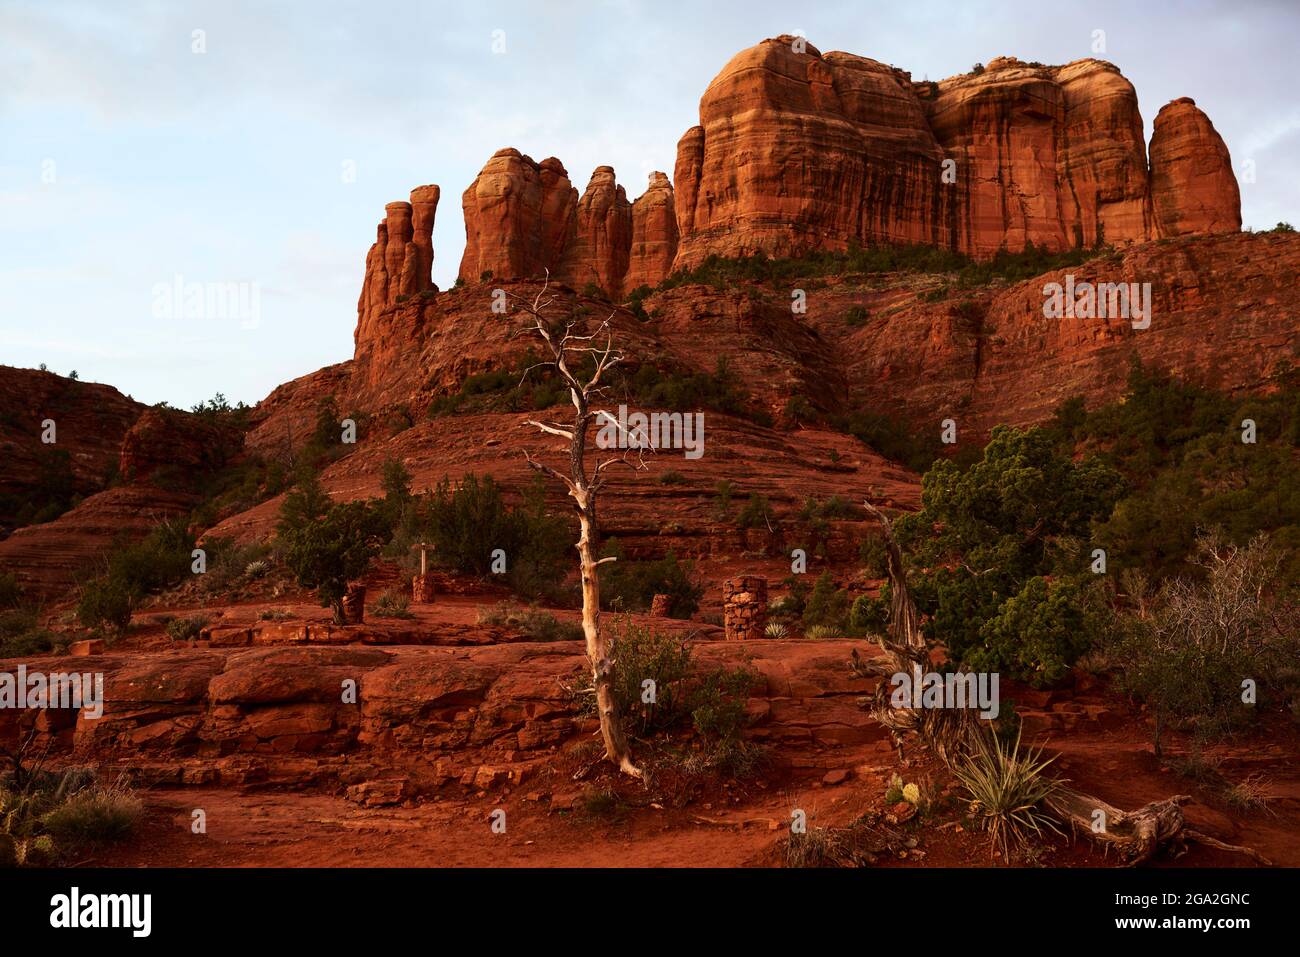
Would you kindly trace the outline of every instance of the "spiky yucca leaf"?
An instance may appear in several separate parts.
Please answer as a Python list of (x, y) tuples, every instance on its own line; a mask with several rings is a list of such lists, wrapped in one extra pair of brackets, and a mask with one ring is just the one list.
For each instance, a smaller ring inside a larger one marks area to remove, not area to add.
[(1055, 758), (1041, 759), (1042, 748), (1021, 751), (1020, 733), (1012, 744), (1000, 740), (994, 732), (990, 739), (980, 735), (978, 746), (955, 763), (952, 771), (970, 795), (966, 800), (972, 813), (990, 835), (992, 848), (1000, 848), (1005, 861), (1009, 861), (1011, 846), (1021, 847), (1031, 834), (1041, 837), (1046, 829), (1064, 835), (1051, 816), (1044, 808), (1044, 802), (1061, 786), (1059, 779), (1047, 775), (1046, 770)]

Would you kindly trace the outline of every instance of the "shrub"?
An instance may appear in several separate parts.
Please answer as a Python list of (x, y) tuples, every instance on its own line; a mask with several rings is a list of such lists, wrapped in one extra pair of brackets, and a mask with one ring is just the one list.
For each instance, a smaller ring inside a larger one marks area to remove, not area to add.
[(18, 607), (0, 611), (0, 658), (23, 657), (48, 653), (56, 649), (60, 642), (58, 636), (39, 625), (37, 612), (32, 608)]
[(1038, 687), (1050, 686), (1060, 681), (1072, 665), (1089, 648), (1101, 629), (1095, 604), (1078, 576), (1049, 583), (1043, 576), (1030, 579), (1020, 591), (1002, 604), (995, 616), (985, 621), (980, 630), (981, 646), (970, 650), (964, 659), (974, 671), (1003, 671), (1016, 679)]
[(126, 788), (117, 786), (104, 786), (96, 784), (80, 790), (42, 818), (43, 826), (57, 842), (73, 846), (118, 841), (128, 836), (143, 816), (143, 805), (139, 798)]
[(849, 597), (847, 593), (836, 589), (829, 572), (824, 572), (818, 578), (806, 603), (802, 616), (802, 620), (806, 631), (821, 626), (833, 631), (842, 630), (847, 622), (847, 615), (849, 607)]
[(375, 617), (402, 619), (412, 619), (416, 616), (409, 610), (410, 598), (406, 590), (398, 588), (389, 588), (382, 592), (371, 607), (369, 612)]
[(585, 633), (580, 623), (561, 621), (551, 614), (535, 608), (522, 608), (502, 602), (491, 610), (479, 609), (478, 623), (515, 628), (525, 635), (529, 640), (541, 642), (572, 641), (585, 641)]
[(882, 594), (875, 597), (860, 594), (854, 601), (849, 612), (849, 627), (855, 634), (870, 633), (883, 634), (889, 624), (890, 606), (882, 588)]
[(410, 550), (413, 544), (424, 540), (433, 546), (433, 560), (439, 565), (456, 572), (484, 577), (492, 573), (494, 549), (502, 549), (507, 559), (505, 577), (518, 592), (527, 597), (554, 597), (569, 566), (575, 535), (566, 521), (547, 512), (544, 485), (537, 480), (526, 489), (523, 503), (511, 509), (506, 503), (501, 489), (492, 478), (468, 474), (457, 486), (444, 479), (433, 491), (412, 500), (390, 543), (389, 554), (399, 558), (407, 569), (414, 571), (419, 558)]
[[(671, 728), (689, 716), (692, 711), (689, 684), (693, 669), (690, 650), (686, 643), (675, 637), (623, 620), (612, 636), (611, 653), (617, 662), (612, 690), (627, 732), (642, 737)], [(645, 681), (653, 681), (654, 697), (647, 702), (645, 692)], [(584, 683), (590, 688), (591, 675), (584, 672)], [(594, 688), (590, 697), (594, 708)]]
[(385, 514), (370, 503), (358, 501), (333, 504), (315, 518), (309, 516), (321, 507), (320, 497), (309, 487), (316, 480), (311, 476), (298, 498), (286, 497), (277, 534), (286, 565), (302, 587), (314, 589), (322, 605), (333, 609), (336, 622), (343, 623), (342, 601), (349, 582), (362, 575), (389, 535), (389, 528)]
[(748, 501), (737, 517), (736, 524), (740, 529), (761, 528), (773, 529), (774, 525), (774, 519), (772, 510), (766, 498), (760, 494), (754, 493), (749, 496)]
[(789, 632), (787, 626), (781, 622), (771, 621), (765, 627), (764, 634), (766, 638), (773, 639), (781, 639), (787, 637)]
[(871, 579), (884, 579), (888, 574), (888, 555), (884, 537), (877, 535), (869, 535), (860, 542), (858, 556), (865, 574)]
[(769, 610), (777, 614), (795, 616), (802, 616), (805, 610), (810, 590), (803, 575), (796, 575), (792, 574), (782, 581), (788, 590), (788, 594), (779, 599), (770, 606)]
[(82, 588), (77, 606), (77, 618), (83, 626), (94, 629), (105, 628), (117, 632), (123, 631), (129, 623), (132, 615), (133, 603), (129, 590), (123, 581), (109, 577), (89, 581)]
[(191, 617), (173, 619), (166, 624), (166, 634), (175, 641), (193, 640), (199, 638), (203, 630), (209, 623), (209, 619), (205, 614)]
[(1163, 732), (1169, 725), (1192, 724), (1199, 739), (1220, 736), (1252, 720), (1256, 709), (1242, 700), (1242, 679), (1254, 678), (1263, 694), (1276, 693), (1279, 703), (1285, 700), (1285, 665), (1300, 655), (1300, 611), (1284, 590), (1281, 557), (1263, 535), (1244, 547), (1229, 546), (1213, 534), (1201, 538), (1195, 559), (1203, 576), (1169, 579), (1149, 601), (1150, 614), (1120, 617), (1112, 650), (1122, 669), (1121, 687), (1145, 701), (1155, 717), (1153, 736), (1156, 753), (1160, 756)]
[[(1062, 578), (1078, 574), (1080, 566), (1068, 558), (1062, 543), (1088, 539), (1093, 521), (1109, 515), (1124, 483), (1116, 471), (1092, 456), (1075, 461), (1047, 430), (997, 427), (978, 461), (964, 470), (948, 459), (938, 462), (923, 478), (922, 511), (900, 518), (896, 527), (913, 563), (912, 589), (929, 636), (943, 643), (956, 661), (978, 661), (981, 668), (1040, 683), (1062, 674), (1096, 637), (1091, 630), (1066, 635), (1074, 625), (1086, 629), (1097, 622), (1088, 612), (1092, 598), (1086, 589), (1076, 585), (1047, 588), (1045, 577)], [(1018, 642), (1038, 625), (1051, 625), (1053, 638), (1025, 649)]]
[[(613, 634), (611, 653), (617, 660), (612, 691), (628, 733), (643, 737), (676, 728), (689, 721), (696, 732), (710, 743), (710, 761), (723, 759), (734, 769), (743, 764), (740, 753), (724, 755), (719, 750), (734, 747), (743, 750), (742, 733), (748, 722), (746, 709), (750, 692), (761, 679), (753, 670), (719, 668), (699, 670), (694, 663), (689, 645), (680, 639), (623, 620)], [(585, 672), (577, 688), (589, 708), (595, 708), (590, 675)], [(647, 687), (653, 687), (653, 694), (648, 701)]]
[(757, 673), (747, 668), (734, 669), (716, 668), (697, 674), (690, 698), (692, 723), (697, 733), (714, 742), (726, 746), (738, 742), (748, 724), (747, 706), (751, 692), (762, 681)]
[(832, 425), (839, 431), (852, 435), (888, 459), (902, 463), (916, 472), (924, 472), (939, 458), (942, 445), (938, 435), (931, 430), (917, 430), (901, 419), (871, 410), (857, 409), (832, 419)]
[(839, 638), (844, 636), (844, 629), (835, 627), (830, 625), (815, 625), (805, 631), (805, 637), (816, 640), (819, 639), (830, 639)]
[(735, 490), (734, 484), (728, 480), (719, 480), (715, 486), (714, 510), (716, 518), (725, 519), (730, 515), (732, 500)]
[(1011, 744), (1005, 743), (993, 734), (990, 741), (979, 737), (979, 744), (972, 752), (962, 755), (954, 765), (953, 773), (969, 795), (966, 799), (970, 812), (990, 837), (992, 849), (1001, 849), (1004, 862), (1009, 861), (1012, 848), (1021, 848), (1032, 835), (1041, 837), (1047, 831), (1062, 834), (1044, 805), (1060, 786), (1058, 780), (1046, 774), (1046, 769), (1055, 758), (1041, 759), (1041, 749), (1021, 750), (1019, 734)]
[(128, 834), (142, 815), (142, 804), (124, 785), (107, 787), (97, 783), (95, 773), (85, 768), (48, 771), (28, 766), (24, 753), (28, 749), (21, 745), (14, 759), (14, 769), (0, 776), (0, 859), (0, 865), (48, 865), (56, 863), (61, 853), (82, 844), (93, 844), (118, 839)]
[(669, 596), (667, 616), (687, 620), (697, 611), (704, 589), (690, 562), (680, 562), (670, 549), (662, 559), (643, 561), (625, 559), (619, 542), (610, 538), (602, 551), (602, 557), (615, 557), (617, 561), (599, 566), (602, 605), (608, 609), (628, 611), (644, 611), (650, 609), (655, 595), (664, 594)]
[(23, 594), (16, 577), (13, 573), (0, 573), (0, 610), (18, 607), (22, 602)]
[(241, 582), (261, 577), (270, 567), (266, 557), (270, 552), (269, 546), (261, 542), (253, 542), (240, 545), (228, 538), (212, 537), (204, 540), (203, 547), (207, 556), (207, 569), (200, 579), (201, 590), (208, 595), (224, 594), (232, 590)]
[(844, 316), (845, 323), (854, 328), (859, 328), (866, 325), (870, 317), (868, 310), (863, 305), (854, 305), (847, 310)]

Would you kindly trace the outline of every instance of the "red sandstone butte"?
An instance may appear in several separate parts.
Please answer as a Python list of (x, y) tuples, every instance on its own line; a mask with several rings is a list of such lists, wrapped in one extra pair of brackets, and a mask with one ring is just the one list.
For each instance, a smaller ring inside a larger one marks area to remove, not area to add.
[[(1223, 145), (1201, 114), (1179, 119), (1185, 108), (1176, 106), (1169, 135), (1153, 145), (1150, 177), (1135, 89), (1112, 64), (1091, 58), (1056, 67), (999, 57), (977, 72), (934, 83), (913, 81), (909, 73), (864, 57), (834, 52), (825, 54), (795, 38), (781, 36), (741, 52), (713, 79), (700, 101), (700, 122), (679, 141), (675, 177), (677, 226), (680, 236), (675, 268), (694, 266), (711, 254), (732, 256), (760, 251), (780, 257), (813, 248), (843, 248), (851, 242), (917, 242), (934, 244), (982, 257), (1004, 247), (1016, 251), (1029, 242), (1055, 250), (1104, 243), (1124, 245), (1161, 237), (1152, 211), (1152, 193), (1160, 195), (1166, 214), (1188, 202), (1195, 208), (1183, 214), (1186, 232), (1218, 232), (1240, 222), (1235, 184)], [(1182, 155), (1198, 137), (1213, 154), (1193, 171)], [(1171, 201), (1181, 182), (1192, 184), (1191, 196)]]
[(512, 147), (496, 151), (462, 197), (467, 240), (458, 275), (467, 282), (477, 282), (487, 274), (498, 280), (535, 277), (547, 270), (556, 272), (572, 232), (578, 197), (561, 162), (553, 157), (538, 163)]
[(593, 173), (590, 182), (576, 207), (574, 237), (566, 248), (559, 272), (561, 278), (580, 290), (590, 283), (612, 296), (620, 296), (628, 263), (632, 234), (632, 206), (627, 200), (624, 188), (616, 183), (614, 168), (600, 165)]
[(416, 295), (432, 288), (431, 271), (433, 260), (432, 233), (440, 191), (438, 185), (425, 185), (412, 189), (409, 202), (387, 203), (385, 219), (377, 227), (377, 238), (367, 256), (364, 282), (358, 303), (358, 337), (369, 331), (373, 317), (397, 301), (398, 297)]
[(560, 160), (551, 157), (539, 163), (509, 147), (495, 153), (462, 197), (467, 241), (458, 276), (466, 282), (536, 278), (548, 273), (556, 280), (580, 289), (593, 285), (614, 299), (640, 284), (656, 284), (668, 275), (676, 250), (676, 230), (671, 185), (662, 173), (655, 173), (647, 190), (635, 203), (630, 203), (611, 166), (598, 166), (580, 198)]
[(1151, 148), (1151, 195), (1158, 236), (1162, 238), (1237, 232), (1241, 229), (1240, 195), (1227, 147), (1204, 112), (1200, 110), (1192, 99), (1183, 97), (1162, 107), (1155, 120)]
[(678, 238), (673, 187), (665, 173), (657, 171), (651, 174), (649, 188), (632, 203), (632, 231), (627, 272), (623, 280), (623, 289), (625, 293), (644, 285), (655, 286), (671, 272), (673, 261), (676, 255)]
[[(558, 158), (537, 162), (512, 147), (497, 151), (462, 196), (467, 241), (458, 276), (467, 282), (551, 277), (580, 289), (593, 285), (615, 299), (714, 255), (736, 256), (762, 252), (777, 258), (857, 243), (922, 243), (983, 257), (1033, 244), (1050, 250), (1141, 243), (1153, 239), (1234, 231), (1240, 227), (1239, 196), (1225, 145), (1192, 100), (1177, 100), (1159, 113), (1149, 162), (1136, 91), (1114, 64), (1090, 58), (1055, 67), (1001, 56), (974, 72), (937, 82), (915, 81), (906, 70), (840, 51), (823, 54), (801, 39), (779, 36), (738, 53), (709, 84), (700, 101), (699, 120), (679, 141), (673, 182), (656, 172), (644, 194), (631, 204), (612, 167), (598, 166), (581, 198)], [(410, 204), (392, 204), (367, 264), (367, 283), (358, 312), (367, 316), (426, 286), (431, 252), (415, 193)]]

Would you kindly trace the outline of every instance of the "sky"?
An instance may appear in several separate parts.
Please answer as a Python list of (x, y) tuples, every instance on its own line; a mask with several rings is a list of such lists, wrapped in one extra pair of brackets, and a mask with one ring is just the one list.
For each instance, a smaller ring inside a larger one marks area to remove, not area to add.
[(1259, 228), (1300, 220), (1300, 98), (1295, 94), (1300, 7), (1296, 0), (1144, 3), (1072, 2), (777, 3), (761, 0), (702, 2), (389, 2), (147, 2), (143, 0), (0, 0), (0, 364), (37, 367), (113, 385), (140, 401), (188, 407), (215, 394), (255, 404), (280, 383), (350, 357), (365, 258), (386, 202), (407, 198), (412, 186), (437, 182), (443, 189), (434, 234), (434, 280), (445, 289), (454, 280), (465, 238), (459, 197), (494, 151), (510, 145), (535, 158), (558, 156), (581, 191), (595, 166), (612, 165), (633, 199), (655, 169), (672, 175), (677, 139), (698, 120), (699, 96), (733, 54), (770, 36), (799, 33), (824, 52), (839, 49), (900, 66), (918, 79), (942, 79), (1003, 54), (1054, 64), (1095, 55), (1114, 62), (1135, 85), (1148, 137), (1160, 105), (1190, 95), (1207, 112), (1229, 147), (1241, 186), (1244, 226)]

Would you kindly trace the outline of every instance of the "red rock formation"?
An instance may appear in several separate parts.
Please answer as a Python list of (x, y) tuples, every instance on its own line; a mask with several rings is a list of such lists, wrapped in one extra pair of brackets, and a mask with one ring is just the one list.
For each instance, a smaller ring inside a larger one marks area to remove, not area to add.
[(709, 86), (700, 102), (700, 131), (690, 130), (679, 142), (676, 177), (679, 244), (677, 267), (693, 265), (712, 253), (729, 256), (760, 250), (782, 257), (806, 248), (842, 248), (851, 238), (946, 243), (940, 177), (941, 152), (906, 74), (872, 60), (839, 53), (823, 57), (813, 46), (797, 45), (788, 37), (764, 42), (735, 56)]
[(123, 438), (119, 458), (119, 473), (125, 481), (144, 482), (161, 469), (175, 470), (168, 483), (173, 486), (193, 484), (205, 474), (222, 467), (230, 461), (242, 445), (243, 434), (230, 424), (174, 409), (149, 408), (143, 413)]
[(946, 158), (956, 159), (956, 180), (950, 193), (957, 203), (957, 233), (951, 246), (976, 256), (990, 255), (1001, 247), (1019, 251), (1029, 242), (1052, 249), (1144, 241), (1149, 233), (1146, 162), (1142, 123), (1133, 86), (1110, 64), (1090, 58), (1061, 67), (1030, 66), (1010, 57), (991, 61), (983, 72), (943, 81), (935, 98), (927, 102), (928, 119)]
[(1164, 106), (1155, 119), (1151, 148), (1151, 194), (1158, 237), (1238, 232), (1241, 226), (1240, 195), (1227, 148), (1209, 119), (1190, 98), (1180, 98)]
[(166, 490), (142, 484), (114, 487), (91, 496), (53, 521), (19, 528), (0, 543), (0, 571), (14, 574), (22, 588), (32, 595), (53, 596), (62, 594), (84, 580), (87, 573), (97, 573), (109, 548), (121, 537), (140, 538), (160, 522), (187, 515), (197, 502), (197, 497), (189, 493)]
[(497, 151), (462, 196), (466, 233), (466, 244), (458, 275), (467, 282), (477, 282), (487, 273), (497, 280), (528, 278), (557, 269), (573, 232), (578, 197), (560, 160), (551, 157), (539, 164), (512, 147)]
[(537, 278), (549, 271), (553, 279), (583, 290), (590, 283), (614, 299), (641, 283), (656, 284), (668, 274), (676, 246), (676, 228), (671, 186), (661, 172), (638, 203), (631, 205), (611, 166), (598, 166), (580, 199), (559, 159), (549, 158), (539, 163), (509, 147), (495, 153), (463, 196), (466, 230), (466, 246), (459, 273), (463, 281), (504, 280)]
[[(679, 141), (675, 178), (679, 268), (693, 266), (711, 254), (730, 256), (760, 251), (780, 257), (813, 248), (842, 248), (852, 241), (932, 243), (979, 256), (1032, 243), (1052, 249), (1142, 242), (1156, 237), (1141, 120), (1133, 87), (1113, 65), (1092, 58), (1052, 67), (999, 57), (981, 71), (936, 83), (914, 83), (908, 73), (862, 57), (820, 51), (791, 37), (780, 37), (741, 52), (711, 82), (700, 102), (700, 122)], [(1195, 204), (1229, 213), (1188, 214), (1189, 231), (1206, 232), (1219, 228), (1198, 225), (1198, 217), (1230, 227), (1236, 209), (1235, 192), (1217, 182), (1232, 170), (1215, 155), (1203, 173), (1174, 172), (1188, 181), (1205, 180)], [(1214, 134), (1192, 119), (1177, 136), (1188, 142)]]
[[(83, 496), (102, 490), (117, 467), (121, 440), (146, 407), (108, 385), (78, 381), (50, 372), (0, 366), (0, 534), (16, 523), (22, 505), (33, 503), (51, 492), (55, 471), (71, 485), (66, 491)], [(46, 419), (54, 421), (54, 444), (42, 442)]]
[(672, 184), (663, 172), (651, 173), (649, 188), (632, 203), (632, 230), (627, 272), (623, 279), (623, 290), (625, 294), (643, 285), (655, 286), (670, 273), (677, 248), (678, 237)]
[(412, 189), (410, 202), (395, 202), (387, 204), (385, 220), (378, 225), (376, 241), (367, 254), (365, 275), (358, 305), (358, 325), (354, 336), (358, 342), (367, 336), (377, 315), (397, 301), (398, 297), (416, 295), (432, 288), (431, 272), (433, 257), (431, 236), (441, 189), (435, 185), (426, 185)]
[(632, 209), (622, 186), (617, 185), (613, 167), (600, 165), (593, 173), (589, 184), (576, 207), (576, 230), (566, 249), (557, 276), (579, 290), (592, 283), (612, 297), (618, 298), (621, 294), (624, 275), (627, 271), (632, 237)]
[[(1188, 380), (1236, 394), (1267, 388), (1281, 363), (1300, 351), (1300, 329), (1294, 321), (1300, 297), (1292, 278), (1300, 271), (1300, 236), (1235, 234), (1215, 237), (1185, 237), (1166, 243), (1147, 243), (1002, 289), (992, 288), (962, 297), (978, 307), (958, 310), (952, 300), (928, 303), (920, 289), (873, 290), (868, 297), (858, 288), (810, 294), (808, 315), (820, 318), (815, 327), (834, 342), (856, 401), (873, 409), (902, 412), (922, 427), (937, 429), (940, 419), (952, 415), (974, 437), (1001, 423), (1024, 425), (1046, 421), (1063, 400), (1082, 395), (1090, 407), (1123, 396), (1132, 358), (1139, 358), (1149, 367), (1170, 369)], [(1068, 272), (1077, 283), (1150, 283), (1150, 327), (1139, 329), (1123, 317), (1046, 319), (1044, 285), (1065, 282)], [(865, 301), (873, 321), (845, 334), (843, 310)]]

